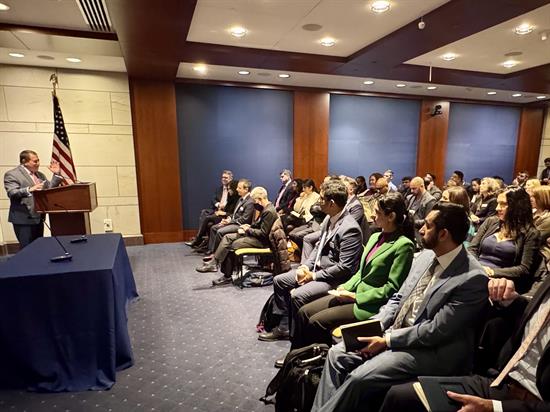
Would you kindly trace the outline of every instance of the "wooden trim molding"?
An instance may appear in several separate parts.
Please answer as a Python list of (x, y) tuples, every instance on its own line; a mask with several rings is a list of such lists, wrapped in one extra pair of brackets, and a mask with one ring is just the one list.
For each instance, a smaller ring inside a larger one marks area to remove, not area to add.
[(293, 161), (294, 175), (301, 178), (312, 178), (318, 186), (328, 172), (328, 149), (329, 127), (329, 114), (330, 96), (328, 92), (312, 92), (296, 91), (294, 94), (294, 129), (293, 152)]
[[(441, 100), (423, 100), (421, 106), (420, 123), (417, 150), (417, 163), (416, 172), (417, 176), (423, 176), (429, 172), (436, 174), (436, 185), (442, 187), (445, 181), (444, 177), (447, 145), (449, 116), (450, 102)], [(437, 115), (433, 115), (434, 109), (436, 105), (441, 105), (441, 114)]]
[(543, 129), (545, 109), (538, 107), (523, 107), (521, 113), (520, 121), (518, 129), (518, 136), (516, 146), (516, 153), (514, 169), (514, 176), (520, 171), (527, 170), (531, 176), (536, 176), (537, 174)]
[(183, 226), (181, 196), (179, 156), (179, 148), (177, 126), (175, 89), (173, 81), (159, 81), (130, 78), (130, 94), (134, 140), (141, 229), (145, 243), (175, 242), (183, 240), (182, 228)]

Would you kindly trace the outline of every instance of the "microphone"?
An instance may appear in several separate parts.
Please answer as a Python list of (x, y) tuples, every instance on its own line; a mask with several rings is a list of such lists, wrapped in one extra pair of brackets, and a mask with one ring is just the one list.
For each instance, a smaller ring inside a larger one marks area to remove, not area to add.
[[(76, 243), (87, 242), (88, 239), (87, 239), (86, 235), (81, 235), (80, 237), (76, 238), (70, 240), (71, 243)], [(54, 203), (54, 206), (58, 207), (62, 209), (67, 213), (70, 213), (68, 209), (62, 205), (57, 203)]]
[[(62, 255), (57, 256), (50, 258), (50, 261), (55, 262), (65, 261), (72, 260), (72, 256), (66, 249), (57, 237), (57, 236), (53, 235), (52, 236), (57, 242), (65, 253)], [(43, 223), (47, 226), (51, 233), (51, 229), (50, 226), (46, 223), (45, 219), (43, 219)]]

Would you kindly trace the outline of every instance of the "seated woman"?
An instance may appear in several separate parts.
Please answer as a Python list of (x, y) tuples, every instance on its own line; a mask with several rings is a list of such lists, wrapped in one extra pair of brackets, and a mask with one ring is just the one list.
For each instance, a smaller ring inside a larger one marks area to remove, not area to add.
[(535, 262), (539, 245), (539, 232), (534, 226), (529, 196), (523, 188), (512, 187), (499, 194), (497, 198), (496, 216), (488, 217), (481, 226), (472, 241), (468, 249), (481, 263), (490, 277), (500, 278), (504, 277), (514, 281), (516, 289), (520, 294), (527, 291), (531, 285), (533, 280)]
[(540, 250), (541, 263), (535, 274), (534, 283), (528, 295), (532, 296), (548, 275), (547, 265), (550, 263), (550, 186), (540, 186), (540, 185), (531, 190), (531, 202), (534, 209), (534, 224), (540, 233)]
[(494, 178), (486, 177), (481, 180), (480, 189), (480, 195), (475, 206), (473, 207), (471, 219), (476, 226), (477, 227), (481, 226), (488, 217), (496, 214), (496, 208), (497, 202), (496, 197), (496, 193), (499, 189), (499, 184)]
[(470, 218), (470, 227), (468, 232), (468, 236), (465, 242), (464, 241), (464, 246), (467, 248), (472, 239), (475, 234), (475, 227), (471, 220), (472, 215), (469, 210), (470, 204), (468, 194), (465, 188), (457, 186), (453, 186), (444, 190), (441, 198), (441, 202), (448, 202), (457, 204), (462, 205), (467, 212)]
[(534, 202), (533, 193), (534, 189), (541, 186), (540, 181), (537, 179), (528, 179), (525, 185), (525, 189), (526, 191), (529, 195), (531, 199), (531, 202), (534, 215), (536, 212), (536, 206)]
[(475, 210), (471, 210), (476, 208), (478, 204), (481, 197), (480, 192), (481, 179), (479, 178), (474, 178), (471, 180), (470, 189), (470, 206), (469, 206), (472, 213), (475, 213)]
[(289, 215), (284, 215), (282, 219), (286, 234), (294, 229), (307, 224), (314, 217), (310, 212), (311, 207), (318, 201), (319, 195), (316, 189), (315, 182), (311, 179), (305, 179), (302, 183), (302, 191), (299, 196), (295, 201), (293, 209)]
[(372, 234), (364, 249), (358, 272), (330, 294), (305, 305), (299, 310), (292, 340), (292, 349), (318, 342), (331, 343), (331, 330), (346, 323), (368, 319), (375, 314), (400, 287), (409, 272), (412, 263), (414, 248), (414, 230), (413, 223), (407, 212), (404, 198), (398, 192), (393, 192), (379, 198), (375, 211), (375, 223), (383, 231)]

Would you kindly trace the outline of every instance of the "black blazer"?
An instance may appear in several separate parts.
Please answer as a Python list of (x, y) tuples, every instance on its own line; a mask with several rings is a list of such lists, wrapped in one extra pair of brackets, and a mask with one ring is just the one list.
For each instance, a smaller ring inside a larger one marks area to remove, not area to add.
[[(228, 192), (227, 203), (223, 209), (229, 216), (233, 213), (239, 198), (240, 198), (236, 190), (237, 185), (239, 181), (233, 180), (228, 184)], [(212, 210), (216, 211), (218, 209), (216, 205), (221, 200), (223, 193), (223, 184), (217, 188), (215, 192), (214, 197), (211, 202), (211, 206)]]
[(288, 215), (292, 209), (293, 205), (293, 201), (296, 198), (297, 194), (296, 195), (293, 188), (291, 183), (286, 186), (282, 185), (274, 200), (275, 203), (279, 195), (283, 189), (284, 191), (278, 206), (276, 208), (277, 211), (282, 210)]
[(485, 199), (480, 199), (479, 205), (476, 210), (475, 215), (479, 218), (479, 222), (475, 226), (481, 226), (487, 218), (496, 214), (497, 199), (496, 196), (491, 196)]
[(253, 237), (257, 238), (261, 241), (266, 245), (269, 245), (269, 236), (272, 227), (275, 222), (279, 216), (278, 215), (273, 205), (274, 204), (269, 203), (262, 211), (259, 217), (251, 226), (247, 231), (246, 234)]
[(254, 214), (254, 202), (249, 194), (245, 200), (241, 202), (239, 198), (232, 217), (231, 222), (239, 225), (246, 224), (251, 224)]

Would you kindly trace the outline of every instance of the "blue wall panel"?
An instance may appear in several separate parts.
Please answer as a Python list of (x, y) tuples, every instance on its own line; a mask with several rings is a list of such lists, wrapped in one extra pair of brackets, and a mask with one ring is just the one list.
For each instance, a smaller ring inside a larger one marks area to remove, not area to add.
[(208, 206), (215, 190), (220, 184), (221, 170), (228, 169), (233, 171), (236, 179), (243, 177), (251, 179), (254, 185), (260, 185), (267, 188), (270, 199), (274, 201), (276, 193), (280, 186), (279, 173), (283, 168), (292, 168), (293, 120), (293, 92), (229, 87), (197, 85), (177, 85), (176, 89), (183, 213), (184, 229), (196, 228), (200, 210)]
[(367, 176), (373, 172), (383, 173), (386, 169), (392, 169), (395, 175), (394, 183), (398, 184), (403, 176), (410, 175), (414, 176), (416, 169), (416, 157), (421, 105), (420, 101), (358, 96), (338, 95), (331, 95), (330, 102), (329, 168), (329, 172), (335, 174), (344, 174), (354, 177), (360, 175)]
[(462, 170), (465, 175), (465, 180), (469, 180), (475, 177), (482, 177), (498, 175), (504, 178), (507, 183), (512, 181), (518, 130), (520, 117), (520, 109), (513, 107), (451, 103), (450, 110), (448, 140), (446, 160), (446, 174), (444, 178), (448, 179), (454, 170)]

